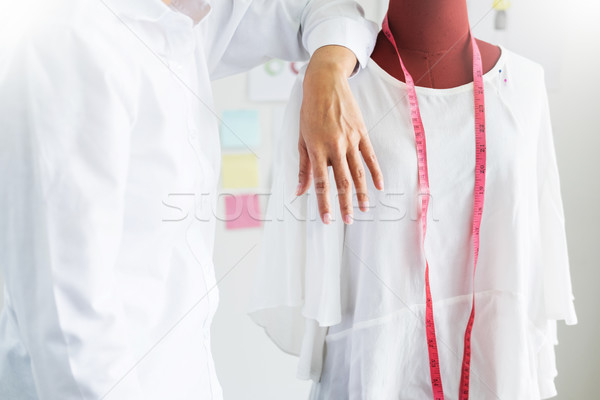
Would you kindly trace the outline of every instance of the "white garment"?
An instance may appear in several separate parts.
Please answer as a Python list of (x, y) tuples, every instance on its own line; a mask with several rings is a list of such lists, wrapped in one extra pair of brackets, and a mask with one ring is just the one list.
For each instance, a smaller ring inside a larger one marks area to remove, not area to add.
[[(376, 36), (376, 26), (361, 19), (362, 10), (353, 2), (338, 0), (220, 0), (211, 5), (201, 0), (188, 10), (201, 22), (194, 26), (192, 19), (157, 0), (39, 1), (33, 2), (2, 1), (0, 30), (0, 264), (5, 281), (5, 305), (0, 322), (0, 398), (4, 400), (60, 400), (83, 399), (163, 400), (218, 399), (222, 397), (210, 351), (210, 326), (218, 301), (213, 265), (214, 215), (220, 159), (217, 122), (213, 109), (210, 80), (246, 70), (270, 58), (303, 59), (323, 44), (338, 44), (350, 47), (365, 64)], [(180, 0), (173, 7), (186, 7)]]
[[(415, 141), (405, 86), (371, 61), (363, 72), (350, 82), (362, 112), (384, 175), (385, 191), (379, 193), (369, 181), (370, 211), (364, 214), (356, 208), (354, 225), (344, 226), (339, 216), (332, 226), (320, 224), (313, 193), (295, 199), (292, 183), (298, 159), (290, 133), (296, 128), (302, 95), (299, 82), (288, 109), (275, 167), (276, 174), (265, 227), (265, 244), (251, 307), (252, 317), (284, 351), (300, 356), (298, 377), (314, 379), (313, 399), (432, 399), (424, 318), (425, 289), (424, 276), (425, 267), (421, 241)], [(577, 323), (572, 298), (560, 188), (542, 67), (503, 48), (498, 64), (484, 76), (487, 126), (487, 175), (476, 284), (476, 313), (472, 339), (471, 399), (493, 399), (530, 400), (554, 396), (556, 320)], [(457, 399), (465, 329), (471, 304), (473, 258), (471, 236), (475, 155), (472, 83), (449, 89), (416, 88), (426, 133), (431, 200), (425, 251), (428, 257), (442, 377), (447, 399)]]

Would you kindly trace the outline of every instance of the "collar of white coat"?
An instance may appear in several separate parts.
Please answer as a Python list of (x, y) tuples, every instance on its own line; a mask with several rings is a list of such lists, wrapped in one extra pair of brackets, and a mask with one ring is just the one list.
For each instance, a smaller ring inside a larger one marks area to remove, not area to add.
[(190, 17), (194, 22), (196, 24), (200, 22), (203, 19), (210, 13), (211, 9), (210, 1), (206, 0), (171, 0), (171, 7), (184, 14)]
[(210, 0), (167, 0), (168, 5), (162, 0), (103, 0), (116, 12), (137, 20), (158, 21), (166, 14), (175, 10), (191, 18), (196, 25), (203, 19), (211, 12)]

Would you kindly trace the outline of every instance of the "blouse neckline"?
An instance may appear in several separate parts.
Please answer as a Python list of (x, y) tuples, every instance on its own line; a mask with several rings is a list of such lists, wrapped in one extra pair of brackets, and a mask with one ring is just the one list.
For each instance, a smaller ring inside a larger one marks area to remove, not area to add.
[[(446, 95), (459, 93), (472, 90), (473, 88), (473, 81), (455, 87), (447, 88), (433, 88), (418, 86), (415, 87), (417, 94), (430, 95)], [(406, 83), (397, 79), (391, 75), (374, 61), (371, 57), (369, 60), (368, 66), (374, 73), (387, 82), (397, 87), (405, 89), (407, 88)], [(492, 68), (488, 72), (483, 75), (484, 82), (489, 81), (500, 75), (506, 58), (506, 49), (502, 46), (498, 46), (501, 51), (500, 57)]]

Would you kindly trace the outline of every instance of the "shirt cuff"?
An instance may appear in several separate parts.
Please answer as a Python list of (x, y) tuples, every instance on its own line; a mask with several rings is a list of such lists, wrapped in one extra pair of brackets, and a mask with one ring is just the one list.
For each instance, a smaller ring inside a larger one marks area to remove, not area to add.
[(361, 68), (365, 67), (373, 50), (378, 32), (378, 28), (376, 24), (370, 21), (359, 21), (348, 18), (331, 18), (314, 27), (305, 37), (305, 47), (311, 55), (319, 48), (328, 45), (337, 45), (345, 47), (352, 51), (357, 58), (359, 65), (358, 64), (352, 74), (353, 75)]

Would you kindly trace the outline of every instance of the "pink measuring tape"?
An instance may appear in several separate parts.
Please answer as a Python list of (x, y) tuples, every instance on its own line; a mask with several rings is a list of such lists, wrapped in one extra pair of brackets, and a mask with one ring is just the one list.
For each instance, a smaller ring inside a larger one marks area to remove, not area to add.
[[(470, 366), (471, 356), (471, 334), (474, 322), (475, 312), (475, 274), (479, 251), (479, 235), (482, 216), (485, 191), (486, 143), (485, 110), (483, 75), (483, 69), (481, 55), (474, 36), (470, 33), (473, 51), (473, 74), (475, 125), (475, 142), (476, 150), (474, 198), (472, 236), (474, 253), (472, 306), (464, 337), (464, 349), (458, 399), (467, 400), (469, 396)], [(403, 63), (395, 40), (389, 27), (387, 14), (383, 22), (383, 31), (387, 38), (396, 50), (405, 78), (411, 112), (411, 118), (414, 130), (417, 153), (419, 184), (421, 203), (422, 242), (424, 247), (427, 224), (427, 215), (430, 192), (427, 163), (426, 139), (418, 102), (414, 81)], [(443, 400), (444, 396), (435, 330), (432, 299), (429, 280), (429, 267), (426, 257), (425, 279), (426, 289), (426, 329), (431, 380), (434, 400)]]

